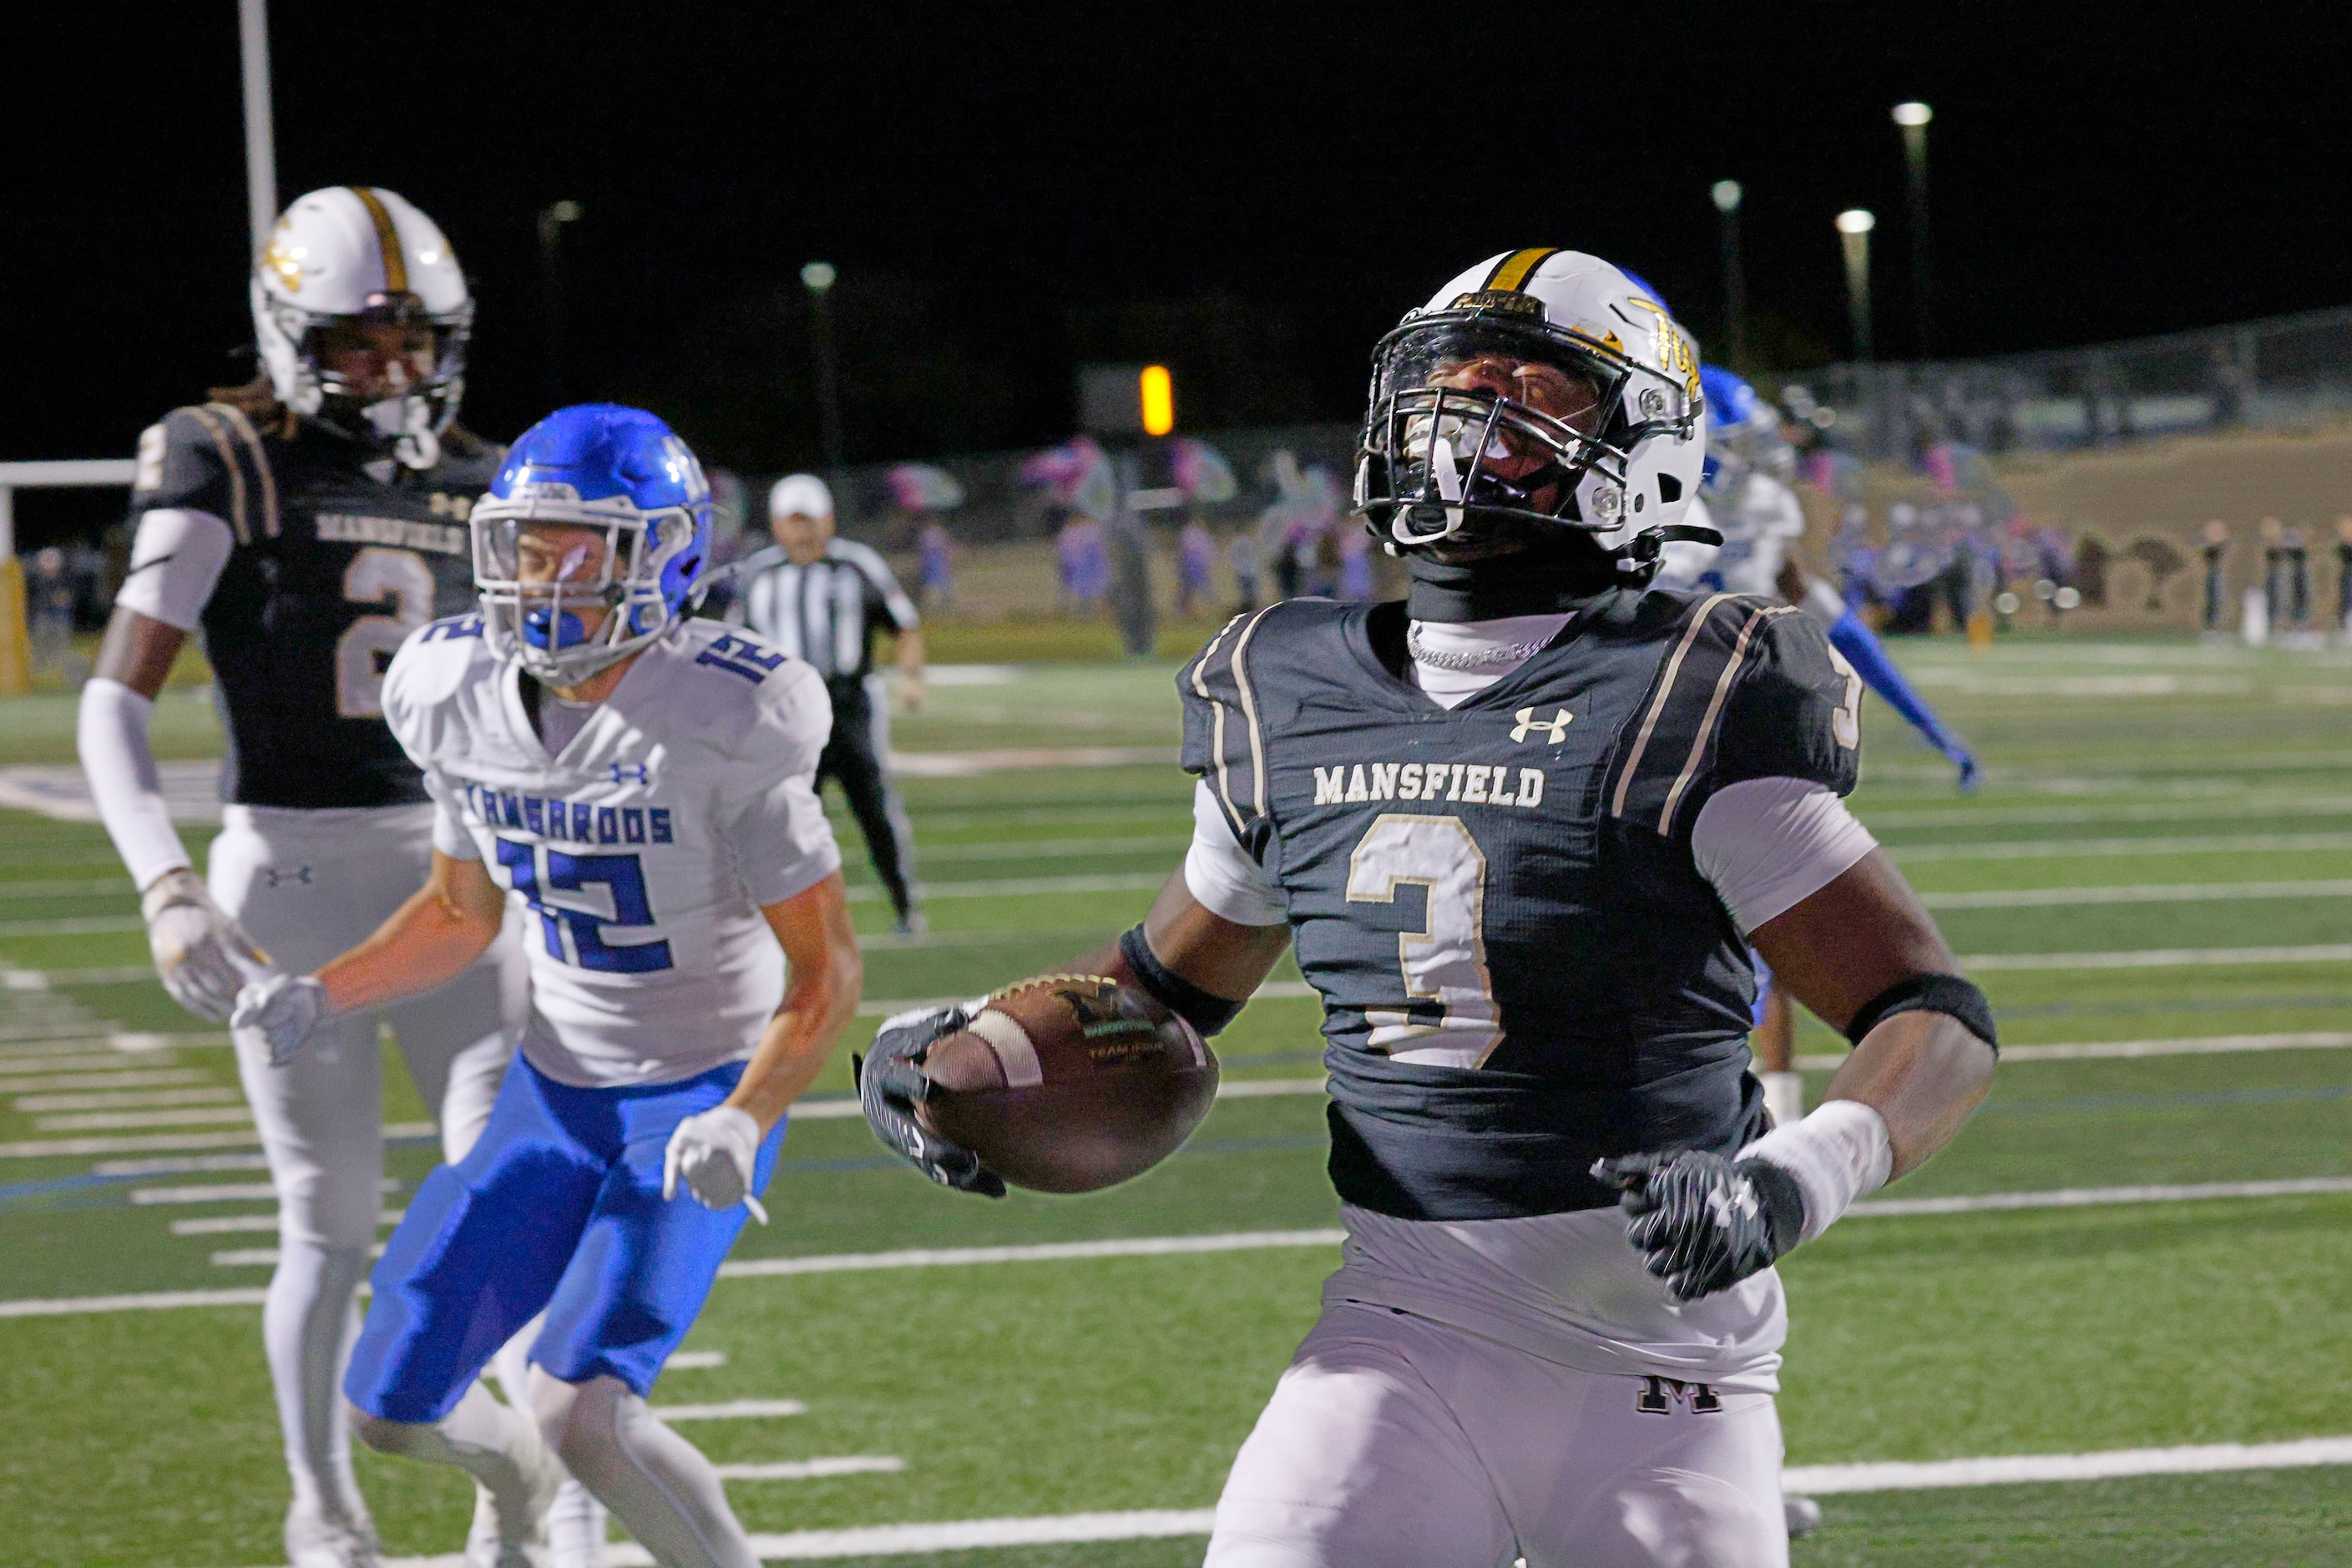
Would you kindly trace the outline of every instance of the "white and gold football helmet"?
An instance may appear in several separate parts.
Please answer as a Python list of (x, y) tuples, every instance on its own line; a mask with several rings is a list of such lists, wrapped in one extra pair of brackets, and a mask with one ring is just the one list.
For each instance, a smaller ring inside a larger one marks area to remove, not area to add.
[(1614, 266), (1580, 252), (1535, 247), (1497, 255), (1456, 277), (1380, 342), (1359, 455), (1354, 501), (1376, 536), (1396, 552), (1424, 550), (1459, 536), (1552, 525), (1579, 531), (1640, 575), (1681, 525), (1698, 486), (1706, 442), (1698, 348), (1652, 294)]
[[(249, 291), (259, 354), (278, 399), (296, 412), (372, 445), (388, 446), (403, 466), (425, 469), (438, 460), (439, 436), (456, 417), (460, 401), (473, 307), (468, 287), (448, 241), (431, 219), (394, 192), (367, 186), (332, 186), (310, 192), (293, 202), (279, 218), (254, 268)], [(404, 344), (402, 352), (373, 355), (364, 379), (341, 367), (338, 341), (382, 343), (388, 340)]]

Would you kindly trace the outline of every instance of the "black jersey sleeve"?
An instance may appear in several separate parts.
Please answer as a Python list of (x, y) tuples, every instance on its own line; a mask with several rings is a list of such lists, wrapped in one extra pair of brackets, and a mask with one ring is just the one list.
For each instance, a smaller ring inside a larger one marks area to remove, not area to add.
[(1266, 837), (1268, 792), (1260, 711), (1245, 663), (1246, 650), (1257, 623), (1267, 612), (1234, 616), (1178, 674), (1177, 684), (1182, 709), (1181, 767), (1208, 784), (1244, 847), (1255, 854)]
[(169, 508), (205, 511), (228, 522), (240, 542), (251, 541), (257, 528), (274, 531), (275, 487), (257, 432), (242, 411), (216, 404), (179, 408), (141, 434), (131, 504), (132, 521), (151, 510)]
[(1757, 629), (1752, 651), (1726, 706), (1711, 772), (1713, 787), (1765, 777), (1795, 778), (1822, 784), (1841, 796), (1850, 794), (1858, 781), (1860, 679), (1810, 617), (1801, 613), (1777, 615)]
[(1686, 842), (1700, 810), (1716, 789), (1748, 779), (1777, 776), (1808, 779), (1846, 795), (1858, 779), (1858, 686), (1817, 628), (1794, 608), (1741, 595), (1717, 595), (1688, 601), (1661, 642), (1657, 672), (1624, 729), (1605, 784), (1608, 815), (1679, 842)]

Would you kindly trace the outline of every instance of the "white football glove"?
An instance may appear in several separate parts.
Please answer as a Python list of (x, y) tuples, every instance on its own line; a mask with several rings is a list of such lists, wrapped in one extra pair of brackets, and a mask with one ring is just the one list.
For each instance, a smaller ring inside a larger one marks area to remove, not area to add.
[[(229, 1021), (234, 1033), (259, 1033), (265, 1040), (273, 1067), (289, 1067), (318, 1029), (339, 1014), (322, 984), (313, 976), (276, 974), (246, 985), (238, 994)], [(331, 1053), (322, 1047), (321, 1058), (330, 1058)]]
[(663, 1193), (666, 1201), (674, 1197), (681, 1176), (693, 1197), (707, 1208), (721, 1211), (740, 1202), (762, 1226), (770, 1223), (767, 1213), (750, 1189), (761, 1135), (755, 1119), (739, 1107), (724, 1106), (685, 1119), (675, 1131), (666, 1151)]
[(234, 918), (220, 908), (193, 868), (182, 867), (165, 874), (148, 888), (142, 899), (142, 913), (149, 927), (151, 953), (166, 993), (191, 1013), (215, 1023), (227, 1021), (241, 986), (266, 974), (271, 961)]

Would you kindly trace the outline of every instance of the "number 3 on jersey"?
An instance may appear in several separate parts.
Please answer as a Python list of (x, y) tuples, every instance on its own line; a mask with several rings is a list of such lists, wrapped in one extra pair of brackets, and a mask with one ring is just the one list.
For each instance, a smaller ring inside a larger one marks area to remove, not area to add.
[(377, 718), (382, 716), (382, 690), (385, 668), (409, 635), (431, 618), (436, 588), (431, 570), (422, 556), (406, 550), (371, 546), (358, 551), (345, 569), (342, 584), (345, 602), (373, 605), (391, 602), (393, 614), (362, 616), (351, 623), (338, 641), (336, 651), (336, 697), (338, 712), (343, 718)]
[(1423, 925), (1398, 935), (1399, 959), (1406, 1001), (1403, 1009), (1366, 1009), (1370, 1047), (1402, 1061), (1465, 1068), (1481, 1067), (1503, 1039), (1483, 938), (1486, 858), (1460, 817), (1392, 812), (1378, 816), (1352, 853), (1346, 896), (1350, 902), (1393, 904), (1400, 885), (1421, 886), (1427, 893)]
[[(667, 939), (615, 944), (604, 941), (604, 931), (655, 928), (641, 860), (637, 855), (576, 855), (552, 849), (535, 852), (530, 845), (501, 838), (497, 841), (498, 862), (508, 873), (510, 889), (521, 895), (540, 922), (548, 955), (587, 970), (606, 973), (644, 973), (673, 968), (671, 950)], [(551, 893), (570, 893), (592, 900), (591, 886), (601, 887), (608, 896), (612, 913), (551, 901)], [(546, 860), (543, 879), (538, 861), (541, 852)], [(571, 952), (566, 952), (565, 933), (569, 932)]]

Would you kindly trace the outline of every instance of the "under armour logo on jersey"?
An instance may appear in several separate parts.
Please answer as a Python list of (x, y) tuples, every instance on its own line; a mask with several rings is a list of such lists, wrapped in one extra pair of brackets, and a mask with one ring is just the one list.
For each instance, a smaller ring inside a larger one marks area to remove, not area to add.
[(650, 764), (638, 763), (629, 764), (615, 763), (609, 765), (611, 782), (616, 784), (633, 781), (644, 784), (650, 785)]
[(1511, 733), (1511, 738), (1515, 743), (1525, 742), (1531, 733), (1540, 731), (1547, 733), (1550, 743), (1556, 745), (1562, 743), (1566, 731), (1572, 721), (1572, 714), (1565, 709), (1558, 710), (1556, 717), (1549, 721), (1539, 721), (1535, 717), (1536, 710), (1530, 707), (1518, 710), (1516, 714), (1517, 722)]
[(1643, 1376), (1636, 1404), (1637, 1414), (1667, 1415), (1677, 1403), (1695, 1414), (1719, 1414), (1723, 1408), (1720, 1396), (1710, 1384), (1649, 1374)]
[(312, 868), (307, 864), (288, 869), (268, 867), (261, 868), (268, 887), (275, 888), (288, 881), (306, 885), (312, 885)]

